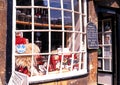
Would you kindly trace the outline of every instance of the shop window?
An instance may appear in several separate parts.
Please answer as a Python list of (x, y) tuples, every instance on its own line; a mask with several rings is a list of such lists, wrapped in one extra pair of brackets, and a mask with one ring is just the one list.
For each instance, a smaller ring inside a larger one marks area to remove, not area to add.
[(87, 73), (87, 60), (86, 39), (86, 32), (87, 16), (86, 5), (87, 1), (85, 0), (26, 0), (14, 0), (13, 3), (13, 43), (12, 48), (13, 46), (12, 61), (12, 71), (17, 71), (25, 74), (29, 76), (29, 79), (30, 83), (36, 82), (47, 81), (57, 79), (73, 77), (83, 75)]
[(99, 42), (98, 57), (98, 70), (101, 71), (112, 72), (112, 25), (111, 21), (112, 23), (111, 19), (102, 19), (104, 20), (100, 20), (99, 23), (98, 33), (100, 34), (98, 34)]

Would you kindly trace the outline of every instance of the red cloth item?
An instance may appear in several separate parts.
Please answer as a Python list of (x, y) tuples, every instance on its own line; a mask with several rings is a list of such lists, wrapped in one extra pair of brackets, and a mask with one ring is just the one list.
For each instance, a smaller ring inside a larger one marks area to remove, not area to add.
[(19, 36), (16, 36), (16, 44), (26, 44), (27, 43), (26, 38), (23, 38)]

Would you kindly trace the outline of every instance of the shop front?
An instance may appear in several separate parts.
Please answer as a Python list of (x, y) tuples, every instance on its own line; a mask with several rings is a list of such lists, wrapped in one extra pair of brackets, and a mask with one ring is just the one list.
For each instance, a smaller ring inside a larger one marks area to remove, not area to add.
[[(26, 81), (30, 84), (43, 83), (45, 82), (56, 81), (64, 79), (73, 78), (87, 75), (88, 73), (87, 51), (86, 33), (87, 19), (87, 1), (85, 0), (26, 0), (13, 0), (12, 17), (12, 36), (11, 49), (12, 47), (11, 59), (12, 63), (11, 68), (12, 71), (11, 74), (19, 72), (27, 75), (28, 77), (28, 81)], [(9, 83), (16, 83), (19, 81), (9, 81)], [(11, 76), (13, 80), (15, 76), (11, 75)], [(87, 82), (85, 83), (81, 85), (86, 85)]]
[(0, 70), (0, 79), (3, 85), (41, 85), (97, 85), (97, 59), (98, 39), (97, 32), (98, 34), (97, 25), (98, 25), (96, 8), (93, 0), (4, 0), (0, 0), (0, 23), (1, 29), (0, 34), (3, 36), (0, 36), (1, 39), (0, 44), (0, 53), (1, 57), (0, 58), (1, 63)]

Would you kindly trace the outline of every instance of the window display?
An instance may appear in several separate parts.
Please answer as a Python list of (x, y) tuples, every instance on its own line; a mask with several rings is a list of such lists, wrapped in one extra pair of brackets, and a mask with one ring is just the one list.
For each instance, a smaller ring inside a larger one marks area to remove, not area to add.
[(112, 70), (112, 66), (111, 68), (112, 64), (112, 32), (111, 19), (110, 18), (108, 19), (104, 19), (99, 21), (100, 24), (99, 25), (98, 32), (99, 30), (98, 39), (99, 37), (99, 42), (98, 57), (98, 70), (101, 71), (111, 72)]
[[(15, 0), (17, 1), (12, 1), (14, 2), (14, 6), (13, 13), (15, 15), (13, 19), (13, 49), (12, 60), (13, 64), (12, 69), (13, 71), (17, 71), (25, 74), (29, 76), (29, 82), (31, 83), (46, 80), (47, 81), (57, 79), (66, 78), (74, 76), (78, 76), (83, 75), (87, 73), (87, 60), (86, 39), (86, 19), (87, 21), (86, 5), (83, 7), (81, 7), (83, 3), (86, 4), (85, 0), (56, 0), (58, 1), (52, 0), (29, 0), (27, 4), (26, 2), (28, 1), (20, 0)], [(73, 8), (76, 7), (82, 10), (81, 12)], [(76, 3), (81, 2), (80, 5)]]

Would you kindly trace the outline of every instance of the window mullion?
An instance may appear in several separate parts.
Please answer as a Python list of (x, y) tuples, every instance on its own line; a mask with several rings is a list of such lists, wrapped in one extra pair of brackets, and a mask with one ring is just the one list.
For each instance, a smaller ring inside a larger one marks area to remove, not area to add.
[[(16, 25), (14, 25), (15, 22), (16, 24), (16, 0), (13, 0), (13, 24), (12, 34), (13, 38), (12, 36), (13, 40), (14, 41), (15, 41), (15, 37)], [(12, 55), (13, 53), (12, 58), (12, 72), (15, 71), (15, 51), (16, 45), (15, 47), (15, 42), (13, 42), (12, 45), (13, 46), (12, 51)]]

